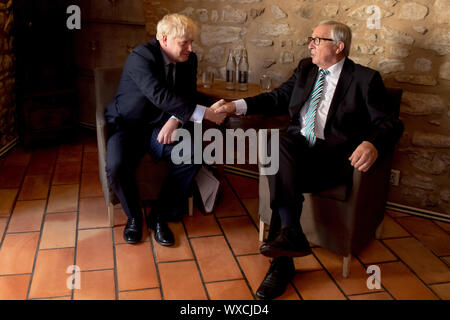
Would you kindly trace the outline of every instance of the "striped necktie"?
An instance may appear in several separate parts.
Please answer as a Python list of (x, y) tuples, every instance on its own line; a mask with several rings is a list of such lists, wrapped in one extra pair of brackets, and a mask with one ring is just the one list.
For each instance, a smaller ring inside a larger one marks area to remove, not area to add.
[(313, 90), (311, 95), (309, 104), (305, 118), (305, 136), (310, 146), (314, 145), (316, 140), (315, 127), (317, 108), (322, 95), (325, 80), (325, 76), (329, 74), (329, 70), (320, 69), (320, 75), (316, 82)]

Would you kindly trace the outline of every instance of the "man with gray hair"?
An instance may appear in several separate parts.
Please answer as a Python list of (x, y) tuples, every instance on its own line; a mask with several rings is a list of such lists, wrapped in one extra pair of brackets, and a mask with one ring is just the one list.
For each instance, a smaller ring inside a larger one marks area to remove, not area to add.
[(348, 58), (351, 42), (351, 29), (342, 23), (327, 20), (315, 28), (309, 41), (310, 58), (301, 60), (292, 76), (278, 88), (268, 93), (227, 103), (216, 109), (215, 112), (243, 115), (257, 113), (271, 115), (289, 113), (291, 120), (286, 131), (279, 134), (279, 170), (276, 174), (267, 176), (270, 190), (270, 203), (272, 215), (268, 239), (260, 248), (261, 254), (273, 258), (267, 275), (256, 292), (256, 296), (261, 299), (273, 299), (283, 294), (287, 285), (293, 278), (295, 271), (293, 257), (301, 257), (311, 253), (310, 247), (300, 225), (300, 218), (304, 193), (322, 191), (351, 180), (353, 169), (365, 172), (370, 169), (380, 153), (393, 148), (403, 132), (403, 124), (395, 115), (388, 98), (386, 89), (378, 72), (355, 63)]
[[(201, 122), (204, 118), (219, 125), (225, 119), (225, 115), (215, 114), (211, 108), (203, 107), (213, 102), (208, 98), (198, 93), (196, 88), (197, 74), (197, 58), (191, 47), (198, 29), (192, 20), (180, 14), (168, 14), (157, 24), (157, 38), (135, 48), (130, 54), (126, 61), (116, 95), (105, 111), (110, 136), (107, 142), (106, 159), (106, 168), (109, 184), (117, 196), (128, 218), (123, 236), (126, 243), (138, 243), (142, 236), (142, 222), (143, 218), (135, 174), (138, 164), (146, 152), (150, 153), (154, 161), (165, 160), (169, 165), (169, 174), (162, 187), (157, 202), (153, 205), (149, 227), (155, 230), (154, 237), (159, 244), (168, 246), (174, 244), (174, 237), (166, 222), (181, 219), (195, 176), (200, 168), (199, 164), (174, 164), (171, 160), (171, 152), (174, 146), (172, 134), (180, 124), (187, 128), (194, 122)], [(215, 106), (219, 105), (224, 101), (218, 101)]]

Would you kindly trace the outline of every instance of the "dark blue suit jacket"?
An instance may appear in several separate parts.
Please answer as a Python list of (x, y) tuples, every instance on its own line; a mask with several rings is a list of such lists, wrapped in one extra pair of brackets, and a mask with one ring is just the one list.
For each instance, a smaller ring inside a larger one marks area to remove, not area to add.
[(108, 123), (115, 125), (115, 128), (134, 128), (167, 120), (171, 114), (184, 122), (188, 122), (198, 103), (208, 106), (211, 100), (197, 92), (196, 82), (197, 78), (197, 58), (194, 52), (190, 54), (188, 61), (176, 64), (176, 81), (174, 89), (170, 89), (166, 81), (164, 61), (159, 42), (155, 38), (147, 43), (136, 47), (130, 54), (126, 61), (116, 95), (112, 101), (105, 110), (105, 116)]

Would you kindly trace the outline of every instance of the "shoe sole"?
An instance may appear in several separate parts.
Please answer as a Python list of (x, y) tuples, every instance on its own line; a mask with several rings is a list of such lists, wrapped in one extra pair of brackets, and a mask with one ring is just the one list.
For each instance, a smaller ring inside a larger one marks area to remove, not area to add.
[(302, 257), (311, 254), (311, 251), (303, 251), (303, 252), (287, 250), (273, 249), (267, 249), (265, 250), (260, 250), (260, 253), (265, 256), (273, 258), (284, 257)]

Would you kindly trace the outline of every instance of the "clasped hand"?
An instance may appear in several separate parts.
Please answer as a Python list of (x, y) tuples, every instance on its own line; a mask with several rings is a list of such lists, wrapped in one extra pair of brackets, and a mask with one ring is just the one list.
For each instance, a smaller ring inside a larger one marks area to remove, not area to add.
[(378, 156), (378, 152), (374, 145), (367, 141), (363, 141), (355, 150), (349, 158), (353, 167), (358, 170), (364, 172), (368, 171), (373, 164), (376, 160)]

